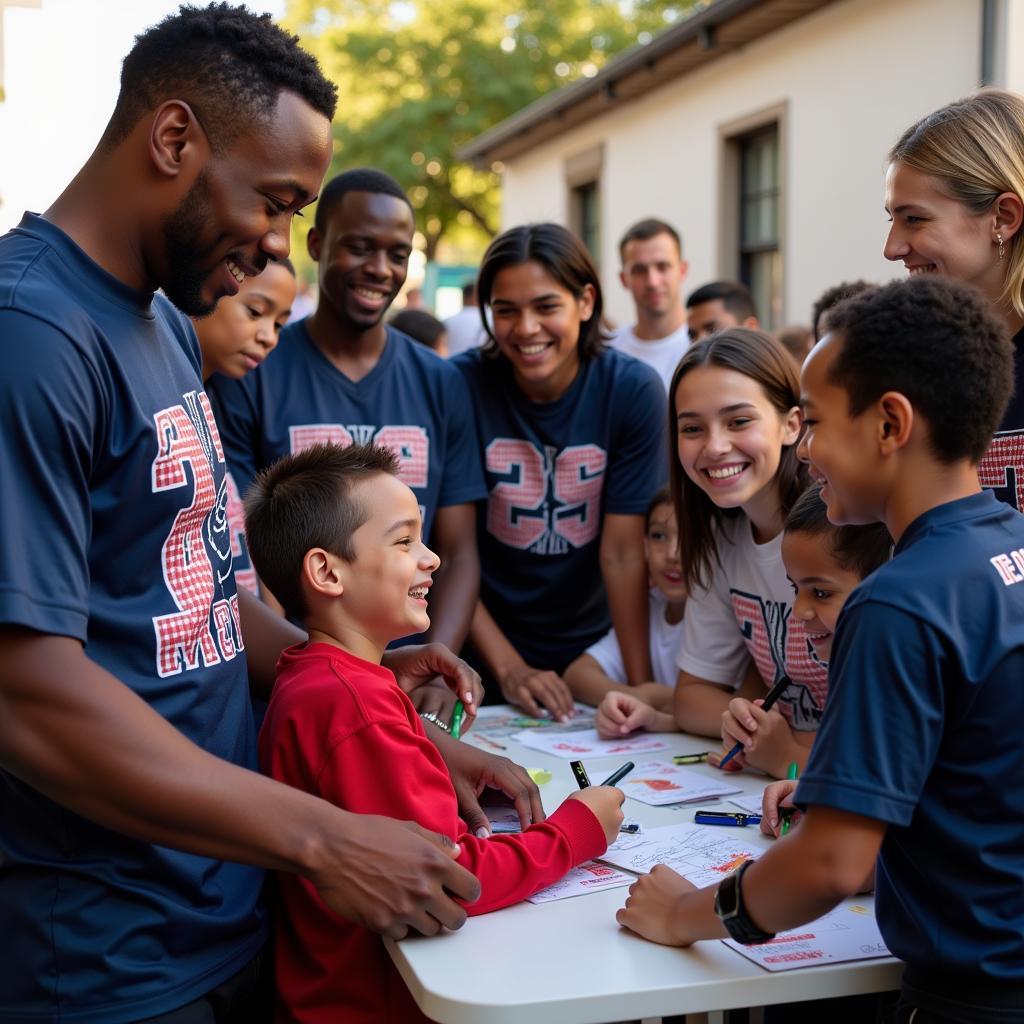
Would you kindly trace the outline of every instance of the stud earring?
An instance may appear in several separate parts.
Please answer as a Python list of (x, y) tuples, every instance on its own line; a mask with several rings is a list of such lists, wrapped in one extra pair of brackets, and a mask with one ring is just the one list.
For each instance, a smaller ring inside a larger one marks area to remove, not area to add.
[(1004, 243), (1001, 234), (997, 234), (998, 252), (998, 258), (1001, 262), (1004, 259), (1005, 251)]

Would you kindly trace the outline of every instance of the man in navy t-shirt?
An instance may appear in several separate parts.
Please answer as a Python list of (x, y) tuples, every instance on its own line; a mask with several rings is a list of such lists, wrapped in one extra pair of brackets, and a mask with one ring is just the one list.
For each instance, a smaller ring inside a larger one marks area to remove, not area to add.
[(679, 944), (730, 934), (746, 942), (766, 942), (772, 933), (814, 919), (857, 888), (876, 862), (878, 924), (890, 950), (907, 963), (898, 1020), (922, 1024), (1024, 1022), (1024, 749), (1017, 724), (1024, 718), (1024, 517), (979, 487), (978, 467), (1008, 402), (1013, 374), (1013, 346), (982, 296), (967, 286), (923, 275), (853, 298), (831, 312), (830, 332), (815, 348), (802, 371), (806, 431), (801, 449), (824, 481), (822, 495), (833, 523), (885, 522), (896, 543), (894, 557), (857, 587), (841, 613), (830, 662), (830, 700), (795, 800), (808, 811), (797, 829), (750, 868), (713, 889), (695, 892), (672, 872), (640, 884), (618, 920), (652, 939)]
[[(230, 555), (224, 451), (200, 377), (200, 354), (187, 314), (202, 315), (270, 260), (286, 257), (292, 215), (314, 199), (329, 159), (335, 90), (293, 37), (241, 7), (186, 8), (139, 37), (124, 64), (118, 105), (95, 153), (53, 206), (0, 239), (0, 336), (4, 349), (0, 391), (0, 798), (0, 1023), (121, 1024), (173, 1014), (174, 1023), (259, 1020), (269, 1004), (256, 993), (258, 954), (267, 934), (259, 868), (282, 867), (305, 874), (338, 913), (393, 935), (460, 925), (465, 915), (448, 894), (476, 898), (476, 881), (453, 861), (442, 840), (400, 823), (351, 815), (257, 774), (247, 682), (269, 691), (275, 658), (296, 632), (249, 595), (236, 592)], [(422, 648), (403, 657), (414, 676), (457, 671), (455, 659)], [(490, 769), (477, 765), (464, 781), (477, 786)]]
[[(375, 443), (391, 447), (400, 458), (401, 478), (414, 491), (423, 510), (424, 530), (442, 561), (431, 596), (432, 624), (425, 638), (461, 649), (480, 587), (473, 503), (487, 495), (474, 438), (471, 406), (463, 377), (444, 360), (384, 323), (384, 315), (405, 281), (415, 225), (411, 205), (399, 185), (387, 175), (369, 168), (340, 173), (324, 187), (307, 245), (319, 268), (319, 302), (311, 317), (286, 327), (275, 350), (263, 365), (240, 381), (215, 377), (211, 384), (230, 468), (241, 497), (257, 472), (281, 457), (318, 443)], [(241, 530), (236, 506), (234, 530)]]

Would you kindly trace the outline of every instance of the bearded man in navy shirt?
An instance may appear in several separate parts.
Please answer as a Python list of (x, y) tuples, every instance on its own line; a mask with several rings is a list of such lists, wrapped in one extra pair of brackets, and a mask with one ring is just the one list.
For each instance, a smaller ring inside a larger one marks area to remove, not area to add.
[[(476, 899), (479, 883), (452, 860), (451, 844), (412, 825), (353, 815), (258, 775), (248, 691), (269, 692), (277, 654), (300, 634), (235, 585), (231, 561), (224, 451), (201, 380), (199, 347), (186, 314), (200, 316), (271, 260), (288, 255), (291, 217), (315, 198), (330, 157), (335, 91), (311, 57), (267, 18), (219, 4), (186, 8), (140, 36), (125, 62), (117, 108), (94, 154), (55, 203), (0, 239), (0, 338), (4, 347), (0, 415), (0, 878), (0, 1023), (255, 1022), (270, 1003), (255, 996), (266, 923), (260, 895), (263, 868), (291, 870), (308, 878), (336, 913), (391, 936), (461, 926), (466, 912), (452, 898)], [(493, 784), (517, 798), (522, 818), (544, 816), (522, 769), (437, 738), (456, 785), (465, 796)], [(435, 645), (396, 653), (392, 663), (406, 686), (441, 673), (462, 691), (478, 682), (451, 653)]]

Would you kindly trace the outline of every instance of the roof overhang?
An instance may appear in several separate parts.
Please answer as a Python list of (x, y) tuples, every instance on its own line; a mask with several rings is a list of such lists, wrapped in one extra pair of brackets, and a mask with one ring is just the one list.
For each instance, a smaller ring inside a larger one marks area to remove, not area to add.
[(649, 43), (635, 47), (615, 58), (595, 75), (548, 94), (469, 142), (458, 151), (458, 159), (482, 166), (511, 159), (547, 141), (723, 57), (837, 0), (718, 0), (654, 37)]

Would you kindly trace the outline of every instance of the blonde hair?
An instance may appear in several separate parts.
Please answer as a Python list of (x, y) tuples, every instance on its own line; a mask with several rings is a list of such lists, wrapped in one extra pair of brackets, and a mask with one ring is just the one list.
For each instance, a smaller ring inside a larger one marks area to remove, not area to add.
[[(889, 163), (898, 161), (939, 180), (950, 197), (963, 203), (973, 215), (979, 216), (989, 210), (1000, 194), (1011, 191), (1024, 201), (1024, 97), (1010, 91), (987, 89), (936, 110), (908, 128), (888, 154)], [(1008, 256), (1002, 300), (1011, 304), (1018, 314), (1024, 316), (1024, 232), (1023, 228), (1005, 242)]]

